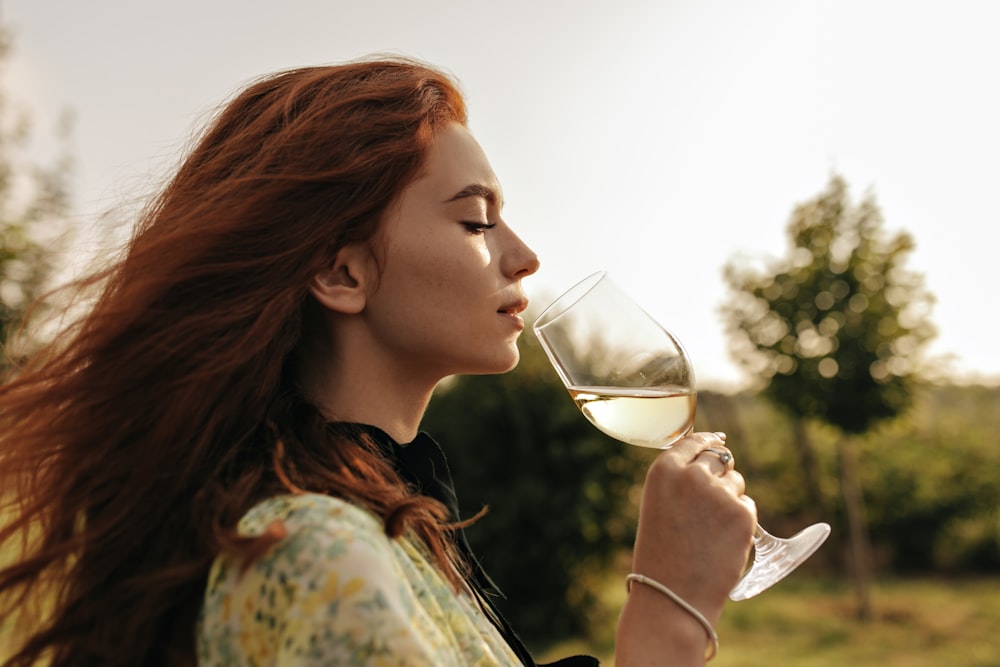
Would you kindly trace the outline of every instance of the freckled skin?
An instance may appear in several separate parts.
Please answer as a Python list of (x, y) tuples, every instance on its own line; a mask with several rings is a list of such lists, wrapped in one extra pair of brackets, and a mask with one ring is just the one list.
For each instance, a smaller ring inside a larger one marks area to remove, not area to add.
[(363, 316), (383, 351), (409, 372), (425, 373), (442, 377), (458, 373), (490, 373), (508, 371), (519, 361), (516, 343), (524, 324), (512, 311), (525, 306), (520, 281), (538, 269), (537, 256), (517, 236), (501, 217), (502, 200), (499, 183), (481, 147), (464, 126), (453, 124), (442, 130), (429, 152), (423, 173), (404, 190), (400, 199), (384, 218), (380, 236), (382, 271), (377, 288), (369, 295)]

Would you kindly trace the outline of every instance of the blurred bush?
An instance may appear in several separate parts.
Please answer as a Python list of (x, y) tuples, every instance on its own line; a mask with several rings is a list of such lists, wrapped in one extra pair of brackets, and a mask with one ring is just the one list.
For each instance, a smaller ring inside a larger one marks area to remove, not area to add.
[[(948, 385), (922, 385), (915, 390), (913, 407), (899, 417), (874, 428), (859, 438), (859, 461), (877, 570), (895, 573), (1000, 573), (1000, 387)], [(808, 494), (794, 448), (794, 424), (786, 414), (772, 407), (758, 395), (748, 393), (723, 397), (727, 422), (737, 424), (739, 436), (728, 441), (747, 480), (748, 492), (757, 502), (762, 524), (780, 535), (801, 527), (805, 522), (821, 518), (831, 523), (835, 532), (816, 560), (840, 569), (845, 566), (835, 557), (847, 531), (840, 496), (834, 443), (840, 434), (816, 421), (805, 424), (819, 461), (823, 510), (818, 510)], [(707, 422), (698, 428), (716, 428)]]

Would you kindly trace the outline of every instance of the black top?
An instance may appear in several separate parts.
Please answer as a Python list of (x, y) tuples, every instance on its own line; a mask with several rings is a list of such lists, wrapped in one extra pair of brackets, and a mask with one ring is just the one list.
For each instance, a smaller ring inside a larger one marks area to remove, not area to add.
[[(367, 425), (356, 425), (360, 431), (370, 436), (405, 481), (413, 485), (421, 493), (437, 500), (447, 507), (456, 521), (460, 518), (457, 498), (452, 479), (443, 450), (430, 436), (422, 432), (410, 443), (401, 445), (379, 428)], [(470, 564), (471, 572), (468, 582), (480, 602), (485, 613), (524, 664), (529, 667), (547, 667), (536, 664), (525, 647), (495, 604), (495, 599), (504, 597), (501, 591), (487, 574), (472, 551), (463, 529), (456, 531), (457, 547)], [(596, 667), (600, 662), (591, 656), (572, 656), (547, 665), (551, 667)]]

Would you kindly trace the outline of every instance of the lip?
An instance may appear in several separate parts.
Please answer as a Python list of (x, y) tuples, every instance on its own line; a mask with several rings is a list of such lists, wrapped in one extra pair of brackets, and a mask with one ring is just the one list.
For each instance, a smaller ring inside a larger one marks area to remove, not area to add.
[(497, 313), (513, 320), (523, 330), (524, 324), (523, 318), (519, 315), (528, 307), (528, 300), (522, 297), (508, 303), (497, 310)]

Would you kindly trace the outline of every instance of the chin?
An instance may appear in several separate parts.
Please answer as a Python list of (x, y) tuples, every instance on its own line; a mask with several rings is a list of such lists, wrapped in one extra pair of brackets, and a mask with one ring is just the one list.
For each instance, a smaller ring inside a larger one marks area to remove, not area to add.
[(479, 375), (484, 375), (503, 374), (512, 371), (518, 365), (520, 358), (519, 352), (515, 348), (512, 353), (501, 358), (494, 359), (475, 370), (466, 372), (466, 374)]
[(497, 371), (499, 373), (505, 373), (514, 370), (520, 361), (520, 353), (516, 345), (511, 348), (511, 353), (506, 363), (502, 369)]

